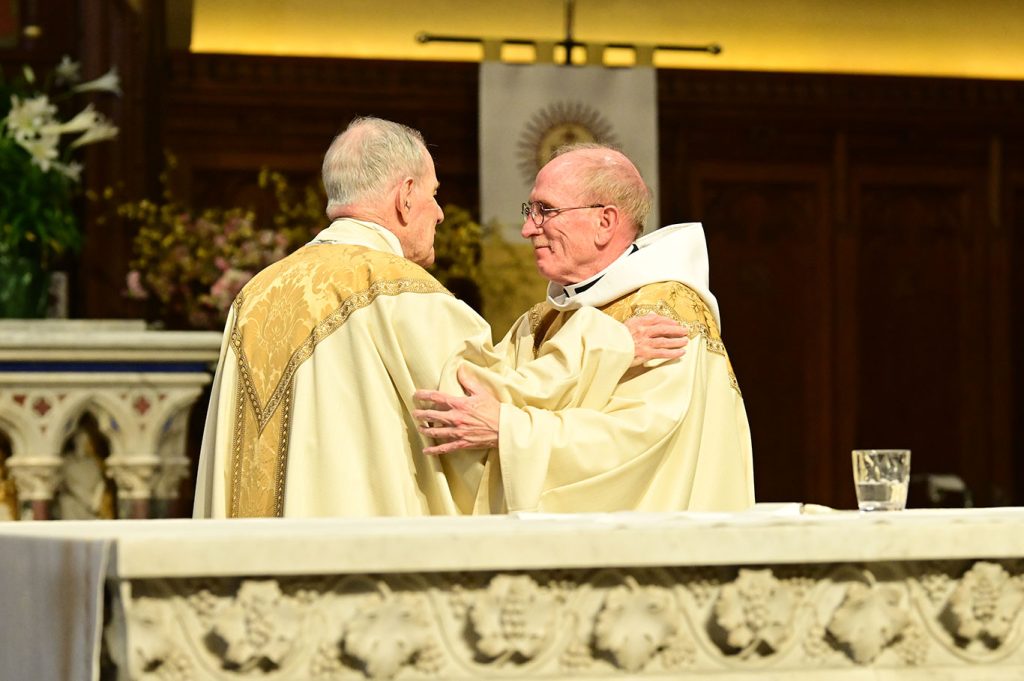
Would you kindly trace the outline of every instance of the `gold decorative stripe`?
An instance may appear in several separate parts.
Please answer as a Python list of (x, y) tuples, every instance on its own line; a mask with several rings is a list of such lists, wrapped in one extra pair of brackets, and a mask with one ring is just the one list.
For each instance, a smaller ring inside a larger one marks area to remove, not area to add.
[(245, 363), (243, 374), (255, 408), (260, 430), (263, 430), (287, 391), (291, 389), (292, 378), (297, 370), (312, 354), (316, 346), (343, 325), (353, 313), (371, 304), (378, 296), (385, 295), (391, 296), (406, 293), (439, 293), (453, 295), (435, 280), (395, 280), (375, 282), (366, 290), (351, 295), (342, 303), (340, 307), (313, 328), (309, 335), (292, 354), (276, 386), (266, 404), (261, 407), (243, 353), (240, 352), (239, 361)]
[(528, 312), (528, 319), (531, 335), (536, 335), (537, 330), (543, 319), (544, 315), (545, 303), (538, 303), (530, 308)]
[(650, 314), (658, 314), (672, 319), (680, 323), (685, 323), (675, 310), (664, 301), (659, 301), (654, 304), (640, 304), (632, 306), (632, 312), (626, 319), (644, 316)]
[(291, 423), (291, 400), (293, 391), (290, 385), (283, 399), (282, 414), (282, 422), (278, 447), (277, 466), (275, 473), (274, 516), (283, 518), (284, 504), (284, 499), (288, 454), (288, 444), (290, 439)]
[(740, 397), (742, 397), (742, 393), (735, 375), (730, 367), (729, 375), (730, 383), (731, 387), (735, 390)]
[[(232, 335), (232, 343), (236, 352), (240, 373), (236, 391), (236, 407), (232, 462), (232, 516), (237, 517), (241, 512), (244, 443), (244, 403), (248, 401), (256, 420), (257, 430), (254, 436), (257, 440), (276, 415), (280, 418), (272, 503), (274, 516), (283, 516), (284, 494), (286, 483), (288, 448), (291, 427), (291, 405), (295, 372), (313, 353), (316, 346), (344, 324), (353, 313), (369, 305), (378, 297), (384, 295), (392, 296), (404, 293), (435, 293), (453, 295), (435, 280), (418, 280), (404, 279), (374, 282), (365, 290), (351, 295), (332, 313), (313, 328), (309, 335), (290, 357), (285, 369), (273, 392), (265, 405), (260, 404), (246, 355), (242, 348), (241, 336), (238, 330), (242, 299), (240, 294), (236, 300), (236, 315)], [(252, 507), (251, 500), (247, 500), (247, 508)]]
[(705, 335), (705, 340), (708, 350), (724, 356), (727, 355), (724, 343), (721, 341), (712, 339), (707, 335)]
[[(633, 306), (629, 318), (644, 316), (652, 313), (661, 315), (672, 319), (684, 325), (694, 334), (702, 336), (705, 348), (709, 351), (720, 355), (726, 358), (730, 385), (742, 397), (740, 388), (723, 341), (718, 338), (712, 337), (712, 329), (706, 323), (695, 321), (684, 321), (671, 306), (664, 301), (659, 301), (654, 304), (642, 304)], [(699, 316), (707, 310), (699, 296), (691, 295), (696, 299), (695, 310)], [(690, 297), (689, 289), (682, 289), (686, 291)]]
[(239, 511), (240, 490), (242, 475), (242, 456), (244, 436), (244, 420), (245, 394), (242, 380), (236, 380), (234, 424), (232, 440), (232, 473), (231, 496), (231, 508), (230, 517), (238, 517)]

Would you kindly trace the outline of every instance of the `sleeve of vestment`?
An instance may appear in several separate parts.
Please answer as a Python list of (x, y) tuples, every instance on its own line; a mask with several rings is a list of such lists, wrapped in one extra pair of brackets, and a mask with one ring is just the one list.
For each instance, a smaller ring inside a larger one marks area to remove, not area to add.
[[(377, 301), (368, 310), (374, 341), (398, 393), (404, 401), (409, 437), (421, 437), (410, 415), (415, 407), (411, 399), (416, 388), (435, 387), (450, 393), (462, 394), (454, 372), (464, 361), (476, 368), (477, 374), (500, 398), (524, 405), (558, 405), (589, 385), (608, 396), (633, 359), (633, 341), (626, 327), (595, 310), (589, 310), (536, 360), (516, 369), (512, 368), (505, 353), (494, 348), (488, 324), (465, 304), (449, 295), (437, 293), (407, 293)], [(459, 507), (471, 507), (480, 481), (485, 451), (468, 450), (443, 456), (441, 462)]]
[(193, 511), (193, 518), (227, 517), (226, 491), (227, 487), (227, 477), (230, 473), (231, 432), (237, 385), (237, 359), (230, 345), (230, 336), (235, 322), (235, 308), (232, 304), (228, 315), (217, 368), (213, 381), (198, 466)]
[(576, 406), (558, 411), (502, 405), (497, 460), (507, 511), (573, 512), (628, 510), (680, 510), (700, 508), (707, 499), (718, 508), (743, 508), (752, 503), (753, 489), (748, 431), (741, 396), (730, 386), (726, 357), (708, 350), (700, 334), (691, 339), (684, 357), (654, 367), (630, 370), (604, 405), (585, 399)]
[(504, 403), (548, 409), (558, 409), (580, 404), (586, 399), (592, 404), (601, 404), (607, 400), (623, 375), (629, 368), (634, 356), (634, 344), (629, 330), (622, 324), (594, 308), (581, 308), (574, 313), (554, 337), (545, 343), (532, 361), (517, 364), (508, 336), (496, 348), (487, 343), (467, 342), (445, 367), (438, 388), (444, 392), (461, 394), (462, 390), (456, 378), (457, 369), (463, 364)]

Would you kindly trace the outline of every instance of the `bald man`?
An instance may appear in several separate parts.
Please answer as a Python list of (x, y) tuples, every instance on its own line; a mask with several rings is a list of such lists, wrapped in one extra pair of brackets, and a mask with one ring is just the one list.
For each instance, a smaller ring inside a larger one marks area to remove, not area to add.
[(535, 511), (543, 512), (716, 510), (741, 510), (754, 502), (751, 443), (743, 399), (721, 337), (718, 304), (709, 289), (707, 251), (702, 227), (698, 222), (668, 226), (640, 239), (652, 196), (635, 165), (619, 151), (598, 145), (577, 145), (561, 150), (539, 173), (523, 213), (522, 236), (532, 242), (537, 268), (549, 282), (548, 297), (517, 321), (502, 344), (512, 366), (521, 366), (542, 354), (581, 309), (595, 308), (620, 321), (656, 312), (682, 322), (689, 330), (691, 341), (685, 357), (632, 368), (605, 393), (596, 389), (580, 393), (576, 402), (546, 405), (547, 409), (499, 404), (491, 393), (502, 392), (481, 376), (460, 375), (468, 397), (421, 390), (416, 396), (431, 407), (414, 413), (425, 425), (420, 429), (438, 443), (424, 452), (442, 454), (469, 447), (492, 446), (475, 507), (476, 512)]

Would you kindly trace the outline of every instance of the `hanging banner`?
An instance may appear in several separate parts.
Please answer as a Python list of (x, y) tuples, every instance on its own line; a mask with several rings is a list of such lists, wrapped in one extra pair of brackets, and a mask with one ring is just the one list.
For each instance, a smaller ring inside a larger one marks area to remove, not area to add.
[(507, 240), (518, 240), (522, 222), (519, 206), (528, 199), (537, 172), (557, 148), (565, 144), (587, 142), (609, 144), (619, 149), (634, 161), (655, 196), (655, 207), (646, 224), (646, 232), (658, 227), (658, 179), (656, 74), (653, 68), (618, 69), (601, 67), (505, 64), (496, 62), (483, 62), (480, 74), (480, 146), (481, 216), (484, 224), (496, 226)]

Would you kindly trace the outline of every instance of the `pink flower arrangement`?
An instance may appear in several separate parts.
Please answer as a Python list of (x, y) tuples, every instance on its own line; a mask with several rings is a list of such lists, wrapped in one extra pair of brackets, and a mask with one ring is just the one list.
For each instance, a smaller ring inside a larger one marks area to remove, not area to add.
[(151, 301), (160, 317), (171, 325), (210, 329), (222, 328), (231, 303), (245, 284), (258, 272), (307, 242), (326, 223), (321, 210), (323, 203), (313, 190), (306, 190), (304, 200), (291, 204), (288, 184), (281, 175), (264, 171), (259, 178), (262, 187), (271, 184), (278, 204), (272, 228), (258, 228), (254, 212), (237, 208), (205, 210), (198, 214), (184, 208), (167, 193), (168, 202), (159, 205), (146, 200), (119, 205), (117, 214), (140, 225), (133, 242), (134, 257), (126, 278), (125, 296), (133, 299)]

